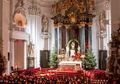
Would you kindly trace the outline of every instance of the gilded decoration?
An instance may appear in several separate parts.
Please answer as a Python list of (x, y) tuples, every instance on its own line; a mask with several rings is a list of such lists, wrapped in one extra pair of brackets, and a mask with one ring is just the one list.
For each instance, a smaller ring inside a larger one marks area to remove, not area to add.
[(13, 16), (13, 24), (15, 24), (15, 26), (21, 28), (25, 28), (27, 24), (26, 14), (25, 11), (24, 4), (23, 0), (18, 0), (15, 6), (15, 8)]
[(91, 25), (92, 23), (93, 16), (94, 17), (96, 16), (92, 14), (94, 11), (94, 1), (92, 0), (60, 0), (60, 1), (55, 3), (52, 7), (52, 12), (53, 10), (54, 16), (51, 18), (54, 20), (54, 24), (57, 25), (62, 25), (60, 24), (69, 25), (73, 24), (72, 25), (76, 24), (80, 26)]

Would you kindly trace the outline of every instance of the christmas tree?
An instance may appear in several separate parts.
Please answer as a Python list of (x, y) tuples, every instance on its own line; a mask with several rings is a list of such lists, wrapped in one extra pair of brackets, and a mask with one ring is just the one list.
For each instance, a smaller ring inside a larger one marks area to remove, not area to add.
[(96, 65), (96, 61), (94, 56), (92, 52), (92, 49), (87, 49), (87, 51), (85, 55), (85, 57), (83, 63), (83, 68), (88, 69), (93, 69)]
[(56, 67), (57, 65), (57, 53), (55, 49), (54, 48), (51, 52), (49, 60), (49, 66), (52, 67)]

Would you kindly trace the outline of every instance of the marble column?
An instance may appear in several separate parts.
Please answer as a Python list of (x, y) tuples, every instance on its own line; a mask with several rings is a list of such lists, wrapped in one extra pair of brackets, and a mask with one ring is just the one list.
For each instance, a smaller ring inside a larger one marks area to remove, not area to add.
[(92, 48), (92, 31), (90, 26), (88, 29), (88, 47), (91, 48)]
[(14, 43), (15, 39), (12, 39), (13, 27), (12, 22), (13, 16), (12, 18), (13, 6), (13, 0), (10, 0), (10, 12), (11, 10), (9, 19), (10, 21), (10, 25), (9, 32), (10, 30), (9, 34), (10, 44), (9, 42), (10, 50), (9, 48), (10, 54), (9, 59), (10, 57), (9, 63), (9, 67), (8, 72), (11, 72), (11, 65), (14, 69), (15, 65), (14, 67)]
[(46, 38), (44, 38), (44, 50), (48, 50), (48, 37)]
[(68, 29), (66, 29), (66, 46), (68, 42), (69, 41), (68, 38)]
[(60, 30), (61, 29), (57, 28), (58, 35), (57, 39), (58, 37), (57, 45), (58, 43), (58, 55), (60, 51), (60, 45), (61, 47), (60, 42)]
[(10, 60), (11, 64), (10, 62), (11, 66), (15, 67), (14, 66), (14, 40), (11, 40), (11, 45), (10, 43), (11, 47), (11, 53)]
[(103, 45), (104, 41), (103, 43), (104, 40), (102, 39), (104, 39), (101, 35), (100, 40), (100, 47), (99, 45), (100, 50), (103, 50), (104, 43)]
[(55, 49), (58, 49), (58, 30), (57, 32), (58, 28), (53, 29), (56, 31), (54, 31), (55, 33), (54, 37), (55, 36), (54, 38), (55, 40)]
[(81, 29), (81, 53), (84, 54), (85, 54), (85, 28), (83, 26)]

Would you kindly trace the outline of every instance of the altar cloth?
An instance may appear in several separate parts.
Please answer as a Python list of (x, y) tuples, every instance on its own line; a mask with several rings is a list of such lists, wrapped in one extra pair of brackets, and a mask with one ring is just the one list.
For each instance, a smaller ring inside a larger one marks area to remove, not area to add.
[(61, 71), (77, 71), (81, 69), (82, 67), (82, 61), (61, 61), (59, 64), (59, 66), (58, 70)]

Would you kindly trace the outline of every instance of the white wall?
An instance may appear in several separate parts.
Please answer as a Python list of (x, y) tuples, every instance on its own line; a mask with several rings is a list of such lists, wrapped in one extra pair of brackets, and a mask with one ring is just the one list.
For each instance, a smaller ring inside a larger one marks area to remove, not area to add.
[[(41, 36), (41, 27), (42, 29), (41, 21), (41, 17), (42, 15), (46, 15), (50, 20), (51, 12), (50, 7), (47, 7), (39, 6), (41, 10), (41, 14), (36, 16), (31, 16), (28, 14), (28, 10), (27, 9), (30, 3), (29, 4), (28, 0), (25, 0), (26, 3), (25, 4), (27, 20), (27, 25), (26, 29), (27, 29), (26, 31), (30, 37), (30, 41), (32, 41), (35, 46), (34, 57), (35, 55), (35, 67), (39, 67), (40, 61), (40, 50), (43, 50), (44, 48), (44, 43), (45, 43), (43, 38)], [(9, 29), (8, 31), (9, 25), (9, 17), (10, 17), (9, 13), (10, 15), (9, 6), (10, 8), (9, 4), (9, 0), (3, 0), (4, 2), (3, 19), (3, 50), (4, 48), (3, 52), (4, 56), (7, 56), (7, 54), (9, 50), (8, 47), (9, 49)], [(96, 24), (98, 24), (96, 20), (93, 20), (92, 37), (92, 44), (93, 52), (96, 57), (97, 63), (98, 61), (98, 49), (99, 49), (98, 45), (99, 45), (97, 37), (97, 33), (99, 30), (99, 26)], [(120, 12), (117, 11), (120, 9), (120, 8), (119, 4), (120, 0), (112, 0), (112, 20), (114, 21), (118, 20), (119, 17), (120, 19)], [(54, 46), (55, 42), (54, 35), (54, 23), (53, 25), (52, 20), (49, 21), (50, 38), (48, 39), (49, 41), (48, 50), (51, 50)], [(101, 12), (104, 8), (105, 9), (103, 5), (104, 5), (104, 2), (97, 4), (97, 8), (96, 9), (97, 11), (96, 16), (98, 16), (100, 11)], [(15, 9), (14, 7), (16, 3), (17, 0), (13, 0), (13, 10)], [(25, 44), (28, 45), (29, 41), (28, 39), (28, 42)], [(105, 46), (107, 46), (106, 43)]]
[(34, 48), (35, 63), (35, 67), (40, 67), (40, 50), (44, 50), (45, 44), (43, 43), (47, 43), (44, 41), (46, 41), (43, 37), (41, 31), (42, 27), (41, 20), (42, 16), (44, 15), (49, 18), (49, 23), (48, 27), (49, 29), (48, 44), (48, 50), (52, 49), (51, 48), (51, 40), (52, 42), (51, 38), (52, 40), (51, 33), (51, 27), (54, 27), (50, 25), (53, 23), (51, 23), (50, 16), (50, 9), (46, 7), (42, 7), (41, 5), (40, 9), (41, 7), (41, 11), (40, 15), (31, 15), (27, 13), (27, 32), (30, 36), (30, 40), (28, 41), (30, 41), (35, 45)]
[[(110, 5), (108, 2), (109, 6), (110, 7), (105, 6), (108, 4), (104, 1), (96, 0), (97, 1), (96, 4), (96, 11), (95, 12), (96, 16), (93, 21), (93, 25), (92, 28), (93, 26), (92, 31), (92, 44), (93, 52), (95, 56), (97, 64), (97, 68), (99, 64), (99, 50), (104, 49), (108, 51), (109, 51), (108, 44), (111, 39), (111, 22), (110, 24), (111, 20), (111, 12)], [(103, 39), (103, 44), (101, 44), (100, 32), (99, 17), (99, 16), (102, 11), (105, 11), (106, 14), (104, 15), (106, 15), (105, 20), (105, 22), (109, 21), (107, 22), (109, 23), (106, 23), (105, 24), (106, 32), (106, 34), (104, 38)]]
[(35, 63), (35, 67), (39, 67), (40, 61), (40, 50), (43, 50), (44, 45), (43, 47), (44, 42), (42, 38), (40, 37), (41, 29), (40, 31), (41, 27), (41, 17), (39, 16), (28, 15), (27, 18), (28, 23), (27, 26), (27, 33), (29, 34), (30, 38), (29, 42), (30, 40), (34, 45), (34, 49)]

